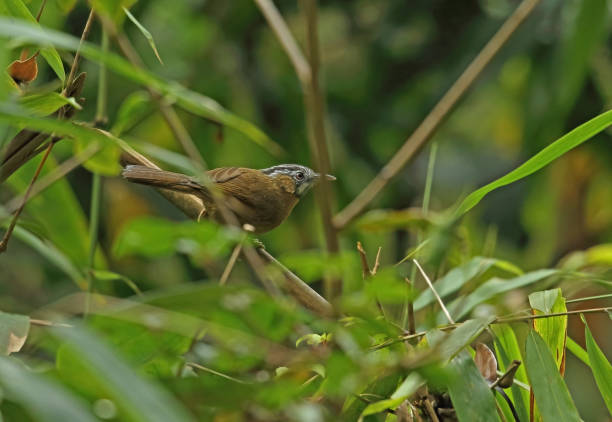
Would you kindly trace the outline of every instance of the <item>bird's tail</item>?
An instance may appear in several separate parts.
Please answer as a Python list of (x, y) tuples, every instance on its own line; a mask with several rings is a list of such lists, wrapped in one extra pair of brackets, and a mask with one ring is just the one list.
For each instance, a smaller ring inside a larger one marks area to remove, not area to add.
[(127, 181), (175, 191), (199, 195), (200, 197), (207, 196), (208, 192), (206, 188), (190, 177), (183, 174), (171, 172), (139, 165), (128, 165), (122, 170), (122, 175)]

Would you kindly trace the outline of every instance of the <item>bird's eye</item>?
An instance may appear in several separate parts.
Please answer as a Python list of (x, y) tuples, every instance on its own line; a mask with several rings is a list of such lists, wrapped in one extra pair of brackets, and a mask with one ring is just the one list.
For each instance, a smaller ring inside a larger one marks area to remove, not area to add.
[(303, 172), (300, 172), (296, 173), (296, 179), (299, 180), (303, 180), (304, 178), (305, 177)]

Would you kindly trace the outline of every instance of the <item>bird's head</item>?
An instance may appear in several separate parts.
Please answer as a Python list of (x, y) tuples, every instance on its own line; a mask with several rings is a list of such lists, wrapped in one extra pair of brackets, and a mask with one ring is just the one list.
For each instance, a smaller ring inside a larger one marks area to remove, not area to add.
[[(300, 197), (306, 193), (316, 184), (320, 181), (321, 175), (309, 168), (301, 165), (293, 164), (283, 164), (259, 170), (270, 177), (277, 177), (283, 175), (288, 176), (293, 180), (295, 187), (295, 196)], [(337, 179), (333, 176), (328, 174), (325, 175), (326, 179), (332, 181)]]

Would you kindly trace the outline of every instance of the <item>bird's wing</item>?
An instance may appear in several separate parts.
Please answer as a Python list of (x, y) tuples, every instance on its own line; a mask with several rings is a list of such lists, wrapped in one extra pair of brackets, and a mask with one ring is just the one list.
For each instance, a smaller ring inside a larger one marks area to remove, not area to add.
[(236, 178), (249, 169), (238, 167), (221, 167), (223, 168), (218, 168), (208, 171), (207, 174), (214, 183), (224, 183)]

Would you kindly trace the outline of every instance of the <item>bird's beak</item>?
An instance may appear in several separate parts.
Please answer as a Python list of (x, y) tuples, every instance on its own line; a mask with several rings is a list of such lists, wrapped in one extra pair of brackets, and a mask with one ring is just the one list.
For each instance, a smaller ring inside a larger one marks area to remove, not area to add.
[[(326, 173), (325, 178), (330, 181), (335, 181), (336, 179), (336, 177), (332, 175)], [(321, 177), (321, 175), (317, 173), (314, 176), (315, 181), (320, 181)]]

